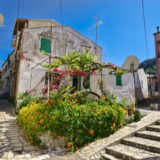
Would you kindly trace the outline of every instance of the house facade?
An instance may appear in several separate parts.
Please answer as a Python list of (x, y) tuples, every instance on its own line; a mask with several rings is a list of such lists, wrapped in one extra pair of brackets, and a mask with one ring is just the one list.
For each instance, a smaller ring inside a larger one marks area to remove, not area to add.
[[(9, 65), (8, 66), (8, 72), (2, 75), (2, 81), (5, 81), (6, 85), (4, 84), (0, 94), (4, 94), (6, 91), (11, 99), (16, 99), (21, 92), (25, 92), (27, 90), (36, 90), (40, 93), (43, 89), (46, 84), (45, 77), (48, 70), (41, 65), (49, 63), (49, 54), (52, 57), (61, 57), (67, 53), (71, 53), (73, 49), (81, 52), (84, 48), (87, 52), (91, 52), (98, 57), (98, 61), (101, 62), (102, 48), (73, 29), (69, 26), (62, 26), (55, 21), (49, 20), (35, 20), (21, 19), (17, 19), (14, 26), (13, 35), (12, 46), (14, 49), (13, 53), (10, 56), (10, 65), (7, 64), (7, 60), (3, 65), (3, 70), (5, 70), (5, 66)], [(65, 81), (69, 84), (73, 84), (73, 77), (69, 76), (70, 77), (65, 77)], [(78, 80), (77, 83), (82, 84), (82, 81)], [(8, 82), (3, 79), (8, 78)], [(51, 62), (54, 62), (54, 59), (51, 59)], [(90, 85), (93, 86), (93, 90), (95, 90), (94, 85)], [(92, 84), (92, 76), (90, 80)], [(43, 54), (45, 50), (45, 54)]]
[(11, 93), (9, 92), (13, 92), (15, 89), (16, 84), (14, 80), (14, 85), (12, 81), (13, 81), (13, 78), (15, 81), (16, 76), (15, 78), (16, 73), (15, 75), (17, 67), (16, 66), (16, 58), (17, 54), (16, 56), (15, 52), (12, 52), (8, 57), (4, 63), (3, 63), (1, 71), (0, 86), (0, 97), (7, 98), (9, 98)]

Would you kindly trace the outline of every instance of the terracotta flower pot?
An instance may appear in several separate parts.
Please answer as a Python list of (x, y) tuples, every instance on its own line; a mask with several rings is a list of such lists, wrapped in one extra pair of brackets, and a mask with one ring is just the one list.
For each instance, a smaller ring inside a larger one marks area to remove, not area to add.
[(128, 109), (128, 115), (132, 115), (134, 111), (134, 109)]
[(124, 108), (124, 109), (126, 112), (127, 115), (128, 113), (128, 108)]

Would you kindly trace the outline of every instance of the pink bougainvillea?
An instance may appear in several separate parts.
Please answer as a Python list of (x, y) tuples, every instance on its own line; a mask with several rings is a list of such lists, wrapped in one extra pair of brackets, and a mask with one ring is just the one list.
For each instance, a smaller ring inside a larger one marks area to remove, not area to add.
[[(50, 91), (52, 91), (54, 89), (59, 89), (59, 86), (63, 77), (68, 74), (72, 75), (76, 75), (83, 76), (83, 77), (87, 75), (87, 72), (77, 70), (73, 68), (69, 71), (67, 70), (63, 70), (58, 68), (54, 68), (53, 71), (53, 72), (58, 74), (59, 75), (55, 77), (53, 81), (50, 81)], [(44, 89), (42, 89), (42, 92), (44, 95), (48, 93), (48, 84), (47, 86), (46, 84)], [(92, 75), (93, 73), (94, 75), (97, 74), (96, 71), (93, 71)], [(41, 78), (43, 79), (42, 80), (46, 79), (45, 78), (45, 76)]]

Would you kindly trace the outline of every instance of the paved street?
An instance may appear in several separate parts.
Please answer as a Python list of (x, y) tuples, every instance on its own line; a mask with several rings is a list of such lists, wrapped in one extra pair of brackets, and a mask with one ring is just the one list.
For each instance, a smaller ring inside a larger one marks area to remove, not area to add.
[(16, 121), (16, 116), (13, 111), (13, 109), (9, 102), (5, 100), (0, 99), (0, 160), (22, 160), (31, 159), (34, 157), (38, 157), (42, 152), (46, 152), (43, 150), (43, 151), (39, 149), (40, 148), (28, 144), (24, 135), (24, 134), (21, 129), (17, 126)]

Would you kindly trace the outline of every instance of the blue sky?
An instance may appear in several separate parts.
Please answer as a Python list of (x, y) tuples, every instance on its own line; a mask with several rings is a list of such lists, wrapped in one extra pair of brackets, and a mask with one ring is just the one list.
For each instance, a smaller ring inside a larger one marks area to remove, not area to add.
[[(104, 24), (99, 26), (98, 31), (98, 43), (103, 49), (103, 55), (107, 55), (103, 59), (103, 61), (110, 62), (114, 63), (116, 65), (121, 66), (127, 56), (132, 55), (137, 55), (141, 62), (147, 58), (145, 47), (144, 29), (143, 26), (142, 9), (141, 0), (62, 0), (63, 16), (63, 21), (64, 25), (69, 25), (79, 32), (95, 42), (95, 29), (88, 30), (88, 28), (94, 24), (96, 14), (101, 16), (99, 18), (104, 20)], [(54, 19), (61, 23), (62, 21), (60, 11), (60, 5), (59, 0), (21, 0), (20, 13), (20, 18), (37, 19)], [(18, 0), (0, 0), (0, 13), (2, 13), (4, 17), (4, 23), (5, 27), (0, 27), (0, 30), (4, 30), (6, 32), (0, 32), (0, 59), (4, 61), (11, 52), (10, 43), (11, 43), (13, 26), (18, 14), (17, 4)], [(160, 4), (160, 0), (144, 0), (145, 6), (146, 24), (148, 40), (149, 58), (153, 58), (155, 55), (154, 39), (153, 34), (156, 30), (156, 26), (158, 26), (160, 21), (160, 10), (159, 8)]]

